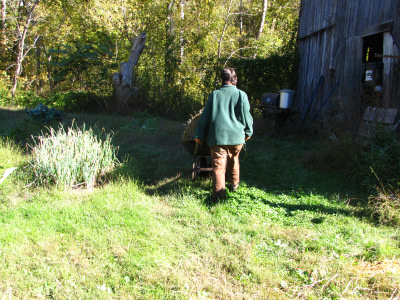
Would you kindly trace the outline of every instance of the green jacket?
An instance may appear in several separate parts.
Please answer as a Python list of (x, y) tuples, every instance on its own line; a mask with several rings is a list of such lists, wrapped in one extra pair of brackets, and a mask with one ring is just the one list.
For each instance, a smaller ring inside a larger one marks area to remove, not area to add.
[(246, 93), (240, 90), (234, 85), (223, 85), (220, 89), (212, 92), (205, 106), (198, 123), (194, 137), (203, 140), (208, 137), (207, 141), (209, 146), (220, 145), (238, 145), (245, 143), (245, 136), (250, 137), (253, 133), (253, 119), (250, 113), (250, 106)]

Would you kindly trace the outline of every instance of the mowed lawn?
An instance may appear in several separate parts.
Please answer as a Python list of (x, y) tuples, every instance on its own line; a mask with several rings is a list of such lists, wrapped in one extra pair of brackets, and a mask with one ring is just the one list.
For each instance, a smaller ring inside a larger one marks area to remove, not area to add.
[(72, 121), (115, 132), (114, 144), (119, 147), (120, 168), (101, 184), (93, 189), (58, 190), (51, 186), (37, 187), (25, 176), (30, 153), (25, 145), (31, 134), (35, 135), (58, 123), (40, 124), (29, 120), (23, 111), (0, 109), (0, 178), (7, 168), (18, 167), (0, 186), (0, 299), (282, 299), (400, 299), (400, 235), (398, 227), (378, 226), (364, 210), (368, 196), (343, 173), (319, 172), (308, 167), (303, 157), (319, 147), (319, 141), (290, 130), (278, 138), (268, 137), (261, 125), (247, 144), (247, 153), (241, 154), (242, 184), (238, 191), (221, 202), (210, 202), (211, 178), (204, 175), (192, 183), (190, 177), (193, 158), (180, 144), (184, 123), (153, 117), (144, 113), (131, 116), (71, 114), (64, 119), (67, 127)]

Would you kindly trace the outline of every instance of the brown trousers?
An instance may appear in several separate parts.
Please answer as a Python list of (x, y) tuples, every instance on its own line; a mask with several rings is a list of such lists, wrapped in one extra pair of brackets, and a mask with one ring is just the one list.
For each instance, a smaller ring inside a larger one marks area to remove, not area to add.
[(226, 198), (226, 189), (225, 185), (227, 181), (234, 190), (238, 187), (240, 180), (240, 172), (239, 155), (243, 145), (223, 145), (211, 146), (211, 157), (213, 169), (213, 191), (212, 199), (221, 199)]

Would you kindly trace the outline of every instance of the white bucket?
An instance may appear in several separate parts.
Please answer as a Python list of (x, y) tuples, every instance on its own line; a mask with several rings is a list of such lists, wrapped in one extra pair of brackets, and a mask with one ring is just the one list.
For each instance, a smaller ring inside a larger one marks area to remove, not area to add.
[(289, 109), (292, 107), (293, 103), (294, 93), (296, 93), (292, 90), (281, 90), (280, 93), (280, 103), (279, 107), (283, 109)]

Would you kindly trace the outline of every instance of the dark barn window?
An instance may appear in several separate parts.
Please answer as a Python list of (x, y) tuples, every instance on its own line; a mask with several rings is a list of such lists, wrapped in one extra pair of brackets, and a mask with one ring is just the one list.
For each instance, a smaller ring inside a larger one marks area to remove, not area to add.
[(379, 33), (381, 34), (376, 34), (364, 37), (363, 42), (363, 61), (364, 63), (371, 62), (379, 62), (379, 58), (375, 57), (375, 54), (383, 54), (383, 33)]

